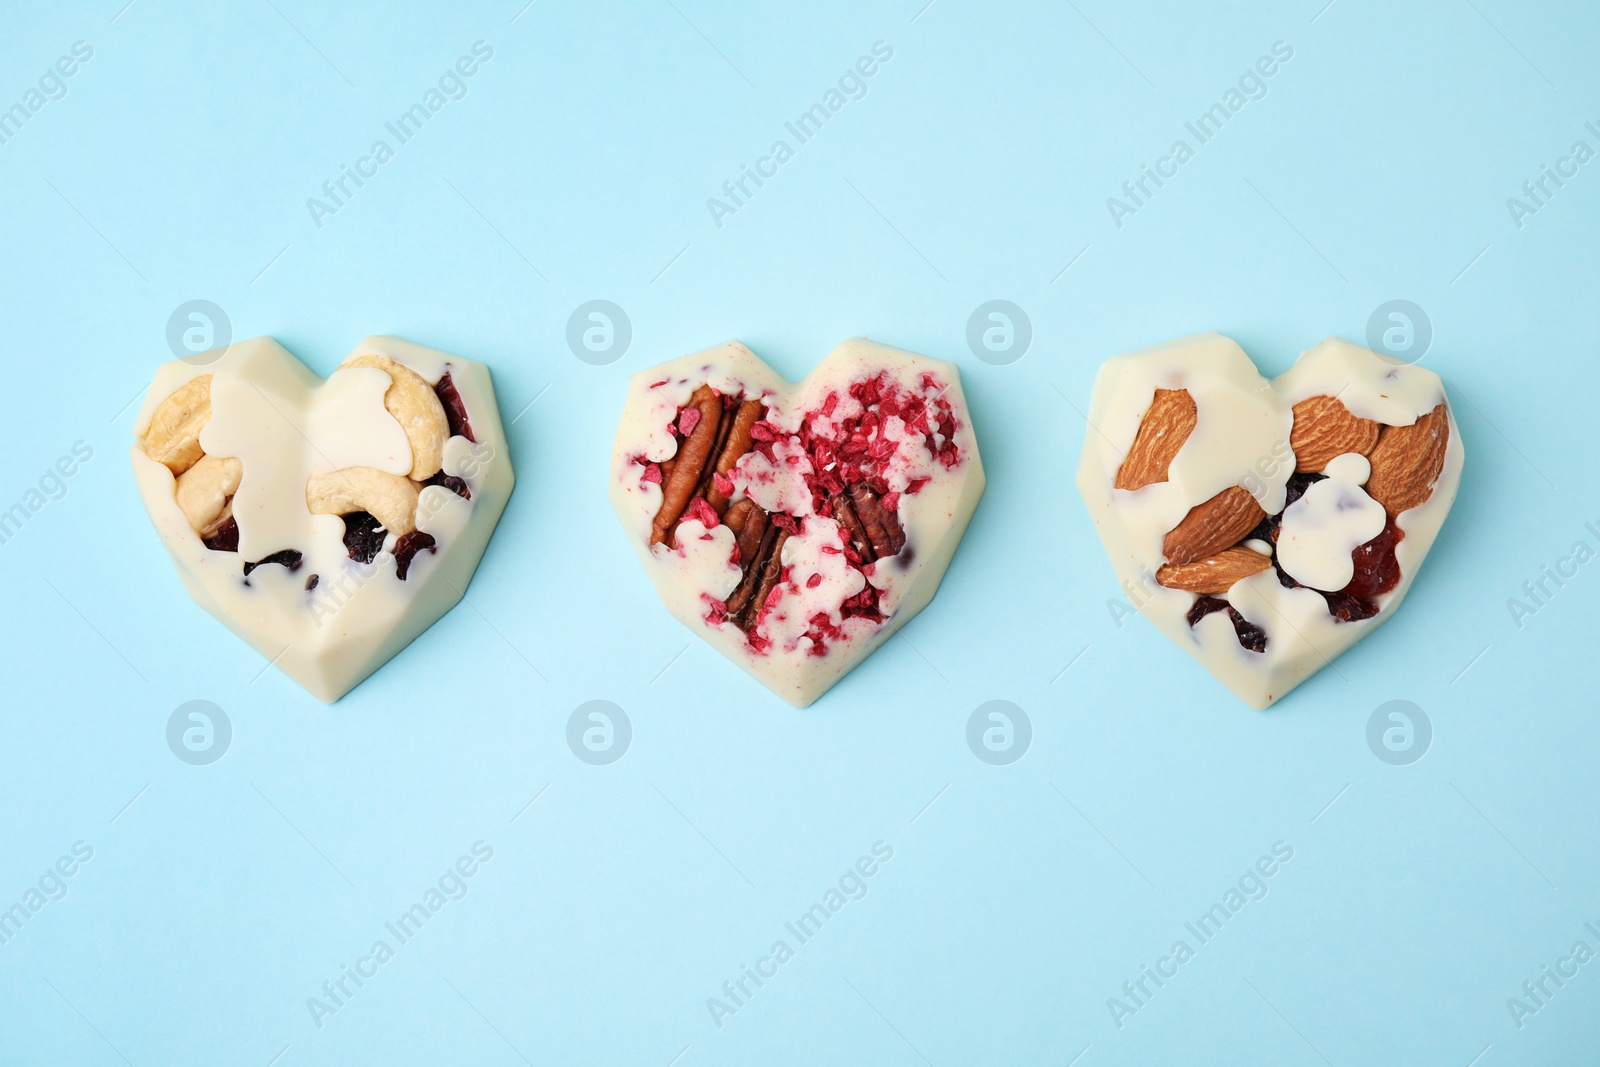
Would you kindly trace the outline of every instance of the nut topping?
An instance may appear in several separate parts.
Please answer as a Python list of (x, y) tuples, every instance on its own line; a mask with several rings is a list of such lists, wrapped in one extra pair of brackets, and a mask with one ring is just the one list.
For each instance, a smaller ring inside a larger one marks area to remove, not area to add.
[(1133, 443), (1118, 470), (1114, 485), (1116, 489), (1136, 490), (1146, 485), (1167, 480), (1170, 463), (1196, 426), (1198, 408), (1187, 390), (1157, 389), (1151, 404), (1144, 416)]
[(1322, 472), (1333, 458), (1346, 453), (1370, 454), (1379, 439), (1380, 423), (1357, 417), (1336, 397), (1321, 395), (1303, 400), (1293, 406), (1293, 420), (1290, 443), (1296, 459), (1296, 470), (1303, 472)]
[(1190, 509), (1183, 520), (1163, 540), (1163, 551), (1168, 563), (1180, 565), (1190, 563), (1210, 557), (1239, 542), (1265, 518), (1265, 512), (1250, 493), (1240, 486), (1234, 486)]
[(450, 425), (442, 402), (435, 388), (413, 370), (383, 355), (363, 354), (344, 361), (343, 368), (371, 367), (382, 370), (391, 376), (391, 384), (384, 396), (385, 407), (401, 426), (411, 446), (413, 464), (409, 478), (423, 482), (441, 469), (444, 444), (450, 435)]
[(212, 537), (224, 522), (231, 518), (231, 500), (241, 481), (243, 468), (239, 459), (202, 455), (201, 459), (177, 478), (175, 494), (177, 504), (192, 528), (203, 538)]
[(196, 464), (205, 453), (199, 444), (199, 434), (211, 415), (210, 390), (212, 376), (208, 374), (195, 377), (165, 398), (153, 411), (147, 431), (140, 443), (141, 449), (151, 458), (167, 466), (174, 475), (180, 475)]
[(679, 426), (686, 431), (686, 438), (680, 446), (669, 474), (664, 467), (663, 501), (652, 524), (651, 543), (672, 543), (669, 538), (692, 498), (709, 461), (716, 442), (722, 414), (721, 400), (709, 385), (701, 385), (692, 395), (683, 415), (695, 413), (688, 422), (680, 415)]
[(1368, 495), (1383, 504), (1390, 517), (1427, 502), (1442, 470), (1449, 438), (1449, 419), (1446, 405), (1441, 403), (1410, 426), (1385, 426), (1370, 456), (1371, 473), (1365, 488)]
[(388, 531), (402, 536), (414, 530), (418, 491), (417, 485), (409, 479), (373, 468), (359, 466), (314, 474), (306, 482), (306, 504), (311, 513), (343, 516), (358, 512), (366, 512), (377, 518)]
[(1166, 587), (1200, 594), (1219, 595), (1227, 592), (1235, 582), (1266, 570), (1272, 566), (1272, 558), (1244, 547), (1234, 547), (1208, 558), (1185, 564), (1167, 563), (1156, 572), (1156, 581)]

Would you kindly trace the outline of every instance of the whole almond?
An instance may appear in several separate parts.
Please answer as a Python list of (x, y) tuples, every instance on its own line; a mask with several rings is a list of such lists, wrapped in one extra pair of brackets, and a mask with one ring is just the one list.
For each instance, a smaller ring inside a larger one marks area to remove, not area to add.
[(1377, 443), (1370, 455), (1371, 473), (1366, 486), (1367, 494), (1382, 504), (1391, 517), (1427, 502), (1441, 473), (1449, 438), (1449, 420), (1447, 406), (1442, 402), (1410, 426), (1384, 426)]
[(1170, 463), (1195, 427), (1197, 419), (1196, 404), (1187, 390), (1156, 389), (1151, 405), (1145, 413), (1132, 445), (1118, 470), (1114, 485), (1116, 489), (1135, 490), (1148, 484), (1166, 481)]
[(1265, 570), (1272, 565), (1270, 557), (1243, 547), (1234, 547), (1207, 558), (1184, 564), (1165, 564), (1156, 572), (1156, 581), (1165, 587), (1208, 595), (1220, 595), (1226, 593), (1235, 582)]
[(1378, 442), (1381, 427), (1377, 421), (1357, 417), (1336, 397), (1321, 395), (1303, 400), (1294, 405), (1290, 444), (1296, 458), (1296, 471), (1321, 473), (1332, 459), (1346, 453), (1369, 454)]
[(1190, 509), (1184, 518), (1163, 540), (1163, 553), (1170, 564), (1182, 565), (1205, 559), (1235, 545), (1260, 523), (1266, 513), (1250, 493), (1240, 486), (1234, 486)]

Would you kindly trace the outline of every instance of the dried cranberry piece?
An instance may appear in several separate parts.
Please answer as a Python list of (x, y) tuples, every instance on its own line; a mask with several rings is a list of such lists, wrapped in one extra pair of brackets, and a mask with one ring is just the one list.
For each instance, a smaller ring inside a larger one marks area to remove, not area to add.
[(1330, 614), (1339, 622), (1359, 621), (1375, 616), (1380, 610), (1376, 601), (1360, 597), (1342, 591), (1330, 593), (1325, 591), (1321, 594), (1327, 602)]
[(247, 578), (256, 568), (270, 564), (282, 565), (290, 571), (296, 571), (302, 564), (302, 555), (298, 550), (284, 549), (270, 554), (255, 562), (244, 562), (243, 567), (243, 573)]
[(345, 527), (343, 540), (350, 558), (360, 563), (370, 563), (382, 549), (387, 533), (377, 518), (366, 512), (354, 512), (343, 516)]
[(463, 436), (470, 442), (477, 443), (471, 429), (465, 405), (447, 370), (434, 389), (446, 413), (450, 436)]
[(1191, 628), (1197, 624), (1204, 617), (1212, 613), (1229, 608), (1227, 600), (1213, 596), (1203, 595), (1198, 597), (1187, 614), (1187, 621)]
[(1230, 606), (1228, 610), (1231, 619), (1240, 645), (1251, 652), (1264, 653), (1267, 643), (1267, 637), (1263, 629), (1249, 622), (1235, 609)]
[(1241, 646), (1252, 652), (1264, 653), (1267, 643), (1267, 635), (1263, 629), (1248, 621), (1224, 599), (1203, 594), (1197, 598), (1187, 614), (1188, 624), (1192, 627), (1206, 616), (1218, 611), (1226, 610)]
[(437, 552), (435, 537), (422, 531), (414, 530), (398, 538), (394, 551), (397, 567), (398, 580), (406, 580), (409, 568), (416, 554), (425, 549), (431, 552)]
[(238, 552), (239, 530), (234, 518), (230, 516), (211, 536), (202, 539), (203, 545), (208, 549), (213, 551)]
[(448, 489), (464, 499), (471, 500), (470, 490), (465, 480), (457, 476), (447, 475), (441, 471), (436, 473), (424, 482), (424, 486), (440, 486)]
[(1400, 571), (1395, 552), (1398, 543), (1405, 535), (1390, 518), (1377, 536), (1352, 551), (1354, 573), (1351, 581), (1341, 592), (1357, 598), (1371, 598), (1390, 591), (1399, 583)]
[(1287, 493), (1285, 504), (1285, 509), (1297, 501), (1311, 485), (1326, 478), (1326, 474), (1301, 472), (1291, 475), (1286, 484)]

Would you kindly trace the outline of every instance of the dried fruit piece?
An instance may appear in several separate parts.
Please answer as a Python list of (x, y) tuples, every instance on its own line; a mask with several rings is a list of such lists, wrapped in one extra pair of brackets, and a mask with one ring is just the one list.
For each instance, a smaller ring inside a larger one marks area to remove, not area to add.
[(377, 518), (363, 510), (344, 515), (345, 532), (342, 538), (349, 558), (363, 564), (370, 563), (381, 550), (387, 538), (387, 532)]
[(1395, 516), (1427, 501), (1442, 470), (1449, 438), (1449, 421), (1447, 406), (1442, 402), (1430, 412), (1421, 416), (1411, 426), (1385, 426), (1370, 456), (1371, 474), (1366, 484), (1366, 494), (1382, 503), (1390, 516)]
[(311, 513), (343, 516), (355, 512), (368, 512), (377, 518), (388, 531), (401, 535), (414, 530), (418, 491), (416, 484), (403, 476), (391, 474), (374, 468), (357, 466), (310, 475), (306, 488), (306, 503)]
[(386, 356), (375, 354), (361, 354), (345, 361), (341, 368), (372, 367), (389, 373), (391, 384), (384, 394), (384, 406), (401, 426), (411, 447), (413, 464), (409, 477), (423, 482), (441, 469), (443, 447), (450, 434), (450, 425), (443, 405), (433, 386), (411, 369)]
[(1168, 563), (1181, 565), (1210, 557), (1236, 544), (1259, 525), (1266, 513), (1252, 495), (1241, 486), (1234, 486), (1190, 509), (1181, 522), (1163, 538), (1163, 552)]
[(1244, 547), (1234, 547), (1202, 560), (1181, 564), (1168, 563), (1159, 568), (1156, 574), (1156, 581), (1165, 587), (1197, 593), (1214, 595), (1225, 593), (1236, 582), (1272, 567), (1272, 558)]
[(229, 502), (241, 483), (243, 466), (238, 459), (203, 455), (197, 462), (177, 478), (175, 492), (176, 503), (192, 529), (203, 537), (211, 536), (224, 521), (232, 516)]
[(1267, 643), (1267, 637), (1264, 630), (1247, 620), (1225, 600), (1214, 596), (1200, 596), (1191, 607), (1186, 617), (1189, 625), (1192, 629), (1202, 618), (1217, 611), (1226, 610), (1234, 627), (1237, 639), (1241, 646), (1252, 652), (1264, 653)]
[(436, 385), (435, 390), (447, 418), (449, 436), (463, 436), (470, 442), (476, 443), (464, 401), (452, 378), (451, 373), (447, 370)]
[(224, 519), (219, 519), (215, 529), (208, 534), (202, 534), (202, 543), (209, 551), (238, 552), (239, 529), (230, 509), (229, 515)]
[(441, 470), (421, 484), (425, 486), (438, 486), (448, 489), (463, 499), (471, 500), (471, 493), (467, 482), (458, 476), (446, 475)]
[(1338, 455), (1349, 453), (1369, 454), (1377, 443), (1381, 427), (1376, 421), (1357, 417), (1335, 396), (1321, 395), (1300, 401), (1293, 406), (1293, 420), (1290, 443), (1296, 459), (1296, 470), (1302, 472), (1320, 472)]
[(148, 428), (140, 443), (141, 449), (151, 458), (167, 466), (174, 475), (180, 475), (197, 463), (204, 454), (198, 439), (201, 431), (211, 415), (210, 392), (212, 376), (208, 374), (195, 377), (166, 397), (153, 411)]
[(1187, 390), (1156, 389), (1150, 405), (1144, 415), (1132, 445), (1118, 470), (1114, 484), (1117, 489), (1136, 490), (1146, 485), (1167, 480), (1169, 465), (1195, 427), (1197, 420), (1197, 406)]
[(397, 568), (397, 578), (402, 581), (406, 580), (413, 559), (422, 549), (433, 553), (437, 552), (435, 539), (431, 535), (421, 531), (413, 530), (398, 538), (394, 550)]
[(285, 549), (270, 554), (254, 562), (244, 562), (243, 567), (243, 574), (247, 577), (259, 567), (271, 564), (281, 565), (291, 572), (299, 569), (303, 561), (303, 557), (301, 551), (290, 549)]

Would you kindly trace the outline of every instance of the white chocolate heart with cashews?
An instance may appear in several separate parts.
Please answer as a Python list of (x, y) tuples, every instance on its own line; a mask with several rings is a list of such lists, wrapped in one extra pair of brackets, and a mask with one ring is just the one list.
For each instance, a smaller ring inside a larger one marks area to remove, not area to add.
[(318, 699), (332, 702), (354, 687), (440, 618), (463, 596), (513, 488), (514, 476), (488, 370), (479, 364), (391, 337), (368, 337), (327, 380), (320, 379), (271, 338), (258, 338), (160, 367), (137, 420), (131, 458), (137, 485), (152, 522), (193, 599)]
[(1129, 603), (1253, 708), (1266, 708), (1395, 614), (1444, 522), (1456, 495), (1465, 451), (1438, 375), (1331, 338), (1303, 353), (1290, 370), (1269, 382), (1234, 341), (1206, 333), (1113, 358), (1101, 368), (1095, 386), (1077, 483)]

